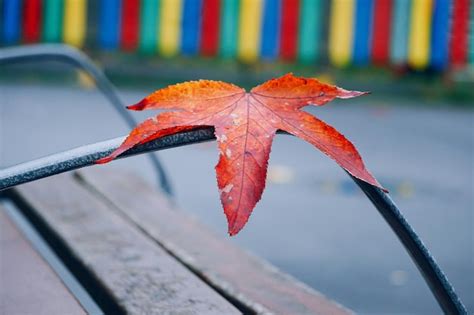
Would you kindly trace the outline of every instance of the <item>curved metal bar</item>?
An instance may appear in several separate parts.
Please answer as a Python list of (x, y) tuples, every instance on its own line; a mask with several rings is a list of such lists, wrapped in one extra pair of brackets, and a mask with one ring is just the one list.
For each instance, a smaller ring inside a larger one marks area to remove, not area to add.
[[(61, 44), (39, 44), (25, 46), (4, 48), (0, 49), (0, 64), (9, 64), (19, 62), (24, 62), (50, 60), (63, 62), (77, 67), (88, 73), (95, 81), (97, 87), (113, 106), (118, 113), (126, 122), (130, 128), (135, 128), (136, 122), (132, 116), (125, 108), (125, 104), (121, 101), (115, 88), (102, 71), (82, 52), (70, 46)], [(155, 154), (150, 154), (149, 158), (158, 175), (159, 185), (168, 195), (172, 196), (172, 187), (164, 169), (158, 158)]]
[[(405, 219), (400, 211), (387, 194), (378, 188), (364, 182), (350, 175), (371, 201), (398, 237), (416, 265), (443, 310), (447, 314), (467, 314), (466, 310), (450, 283), (413, 229)], [(87, 166), (93, 165), (95, 160), (107, 156), (120, 145), (124, 138), (120, 137), (114, 139), (82, 147), (8, 168), (0, 171), (0, 191), (10, 187), (38, 179)], [(213, 128), (203, 128), (160, 138), (134, 148), (122, 154), (119, 158), (122, 158), (137, 154), (207, 141), (215, 139)]]
[[(58, 174), (88, 166), (94, 165), (96, 160), (107, 156), (120, 146), (125, 137), (119, 137), (113, 139), (88, 145), (34, 160), (4, 169), (0, 171), (0, 191), (14, 186)], [(160, 138), (136, 147), (122, 154), (117, 158), (122, 158), (144, 153), (196, 143), (207, 141), (214, 139), (214, 128), (205, 128), (181, 133)]]
[(404, 217), (401, 212), (389, 196), (380, 189), (365, 182), (348, 174), (367, 196), (397, 236), (409, 254), (419, 270), (445, 314), (467, 314), (467, 311), (444, 274), (430, 253), (416, 233)]

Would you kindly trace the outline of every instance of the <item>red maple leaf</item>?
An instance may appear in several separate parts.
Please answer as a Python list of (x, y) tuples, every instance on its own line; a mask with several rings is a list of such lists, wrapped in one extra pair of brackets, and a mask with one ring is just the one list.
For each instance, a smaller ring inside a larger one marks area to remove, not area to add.
[(315, 79), (298, 77), (288, 74), (279, 78), (270, 80), (254, 88), (248, 93), (243, 89), (235, 85), (218, 81), (203, 80), (187, 82), (170, 86), (156, 91), (138, 103), (127, 108), (132, 110), (163, 109), (168, 110), (139, 124), (129, 135), (119, 148), (110, 155), (96, 162), (105, 164), (132, 147), (160, 137), (199, 127), (214, 126), (220, 154), (219, 162), (216, 166), (217, 179), (221, 202), (227, 217), (229, 234), (234, 235), (242, 229), (264, 190), (269, 156), (273, 139), (277, 130), (283, 130), (310, 143), (334, 160), (352, 175), (375, 186), (381, 187), (375, 178), (367, 171), (359, 154), (353, 144), (335, 129), (301, 109), (308, 105), (320, 106), (336, 98), (350, 98), (366, 94), (365, 92), (350, 91), (334, 86), (322, 83)]

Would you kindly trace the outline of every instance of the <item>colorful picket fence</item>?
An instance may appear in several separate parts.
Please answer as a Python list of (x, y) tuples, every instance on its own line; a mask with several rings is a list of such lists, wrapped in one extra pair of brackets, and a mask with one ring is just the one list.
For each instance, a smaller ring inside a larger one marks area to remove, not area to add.
[(118, 50), (155, 54), (167, 57), (178, 55), (192, 56), (197, 55), (237, 59), (247, 62), (262, 60), (282, 60), (317, 64), (328, 61), (335, 66), (396, 65), (408, 65), (415, 69), (437, 69), (458, 68), (474, 62), (474, 3), (470, 0), (201, 0), (0, 0), (0, 45), (40, 42), (63, 42), (80, 47), (86, 46), (91, 49)]

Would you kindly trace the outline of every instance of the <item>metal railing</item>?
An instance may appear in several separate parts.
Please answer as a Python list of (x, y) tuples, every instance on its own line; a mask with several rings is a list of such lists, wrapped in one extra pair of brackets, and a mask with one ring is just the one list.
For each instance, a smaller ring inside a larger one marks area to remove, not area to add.
[[(81, 69), (93, 78), (98, 89), (105, 97), (127, 124), (131, 128), (135, 128), (136, 122), (131, 114), (126, 110), (125, 105), (121, 100), (114, 86), (106, 76), (101, 69), (96, 66), (90, 58), (79, 50), (67, 45), (59, 44), (40, 44), (27, 46), (13, 47), (0, 49), (0, 65), (7, 65), (16, 63), (48, 61), (56, 61), (65, 63)], [(149, 154), (148, 156), (157, 174), (159, 186), (169, 195), (172, 196), (172, 187), (164, 169), (158, 158), (155, 154)]]

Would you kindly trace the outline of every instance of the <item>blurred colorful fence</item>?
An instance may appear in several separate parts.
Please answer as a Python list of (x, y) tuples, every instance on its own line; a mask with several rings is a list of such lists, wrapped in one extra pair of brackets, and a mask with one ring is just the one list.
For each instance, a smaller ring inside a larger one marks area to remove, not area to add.
[(276, 59), (309, 63), (330, 63), (339, 67), (350, 65), (408, 65), (415, 69), (434, 69), (461, 68), (470, 63), (474, 63), (474, 4), (471, 0), (257, 0), (18, 0), (0, 0), (0, 45), (40, 42), (64, 42), (80, 47), (103, 50), (122, 50), (131, 52), (156, 54), (166, 57), (182, 54), (188, 56), (199, 55), (238, 59), (245, 62)]

